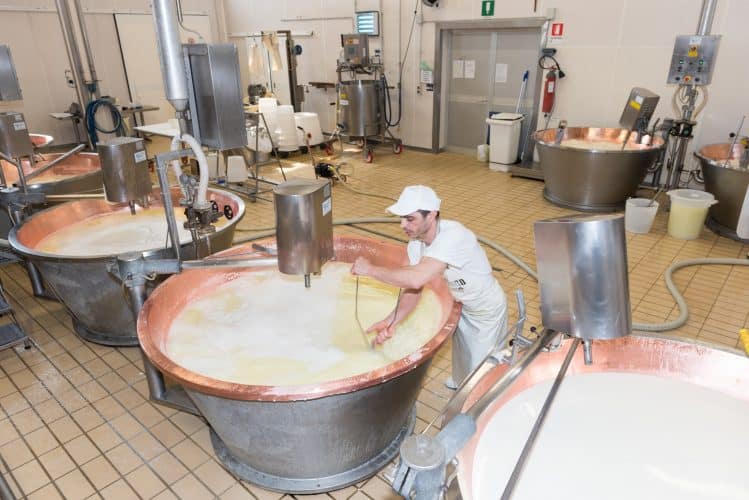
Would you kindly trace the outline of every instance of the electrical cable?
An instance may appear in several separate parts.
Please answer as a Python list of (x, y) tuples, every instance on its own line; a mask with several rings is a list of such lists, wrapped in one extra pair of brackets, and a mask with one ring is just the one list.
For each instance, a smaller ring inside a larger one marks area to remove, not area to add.
[(391, 121), (392, 117), (391, 101), (389, 89), (386, 78), (383, 71), (383, 92), (384, 92), (387, 105), (387, 111), (385, 114), (385, 121), (388, 128), (396, 127), (400, 124), (402, 117), (402, 100), (403, 78), (404, 66), (406, 61), (413, 36), (418, 10), (422, 0), (415, 0), (414, 10), (408, 39), (405, 51), (403, 57), (399, 62), (398, 98), (398, 119), (394, 122)]

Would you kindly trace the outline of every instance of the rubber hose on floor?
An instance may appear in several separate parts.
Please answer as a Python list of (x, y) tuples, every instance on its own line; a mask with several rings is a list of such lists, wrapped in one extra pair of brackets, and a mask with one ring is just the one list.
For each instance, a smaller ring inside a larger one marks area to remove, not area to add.
[[(631, 328), (636, 331), (653, 332), (669, 331), (683, 326), (688, 320), (688, 306), (683, 296), (676, 286), (673, 280), (673, 273), (683, 268), (698, 265), (730, 265), (749, 266), (749, 260), (745, 259), (719, 258), (705, 258), (701, 259), (693, 259), (677, 262), (668, 267), (664, 274), (666, 286), (680, 310), (679, 316), (674, 320), (669, 322), (653, 324), (633, 323)], [(477, 235), (479, 241), (507, 258), (533, 278), (538, 281), (537, 273), (531, 267), (500, 244)], [(399, 223), (401, 219), (390, 217), (375, 217), (373, 218), (356, 218), (334, 220), (333, 225), (347, 225), (377, 223)], [(233, 242), (237, 244), (275, 235), (275, 230), (269, 230), (254, 235), (238, 239)]]

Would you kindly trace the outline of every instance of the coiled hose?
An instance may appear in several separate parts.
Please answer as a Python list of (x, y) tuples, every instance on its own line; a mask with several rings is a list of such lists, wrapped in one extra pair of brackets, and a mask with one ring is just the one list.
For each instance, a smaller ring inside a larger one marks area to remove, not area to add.
[[(676, 286), (673, 280), (673, 273), (686, 267), (701, 265), (730, 265), (749, 266), (749, 260), (745, 259), (721, 258), (704, 258), (700, 259), (691, 259), (677, 262), (668, 267), (664, 274), (666, 286), (676, 303), (680, 313), (677, 318), (669, 322), (653, 324), (639, 323), (632, 323), (632, 329), (636, 331), (651, 332), (659, 332), (677, 329), (686, 323), (689, 315), (688, 306), (683, 296)], [(477, 236), (478, 241), (507, 258), (537, 281), (538, 277), (536, 272), (531, 267), (500, 244), (480, 236)], [(339, 219), (334, 221), (333, 225), (340, 225), (353, 226), (359, 224), (388, 223), (400, 223), (400, 218), (388, 217), (373, 217), (369, 218), (361, 218)], [(235, 245), (275, 235), (275, 228), (260, 228), (261, 232), (235, 240)]]
[[(98, 132), (107, 134), (116, 133), (124, 133), (124, 122), (121, 113), (113, 103), (105, 98), (91, 101), (87, 104), (85, 113), (86, 127), (92, 146), (96, 147), (98, 140)], [(96, 114), (101, 106), (109, 109), (115, 126), (110, 130), (102, 128), (96, 121)]]

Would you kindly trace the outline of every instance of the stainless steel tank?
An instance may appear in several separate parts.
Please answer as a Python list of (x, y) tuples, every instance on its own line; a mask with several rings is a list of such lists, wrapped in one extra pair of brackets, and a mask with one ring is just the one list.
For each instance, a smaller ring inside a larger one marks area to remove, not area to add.
[(352, 80), (338, 83), (338, 124), (342, 129), (344, 135), (355, 137), (364, 137), (382, 135), (382, 114), (384, 110), (384, 88), (381, 80)]
[(627, 198), (633, 196), (663, 147), (663, 140), (655, 137), (653, 144), (648, 146), (635, 144), (634, 133), (629, 143), (636, 149), (620, 150), (622, 143), (627, 133), (626, 129), (608, 128), (568, 127), (563, 131), (562, 140), (575, 139), (620, 146), (613, 150), (592, 147), (587, 149), (569, 147), (555, 143), (558, 129), (547, 129), (536, 132), (534, 136), (538, 149), (545, 182), (544, 198), (557, 205), (585, 211), (617, 211), (623, 209)]
[[(166, 340), (177, 310), (200, 297), (232, 274), (254, 272), (250, 270), (195, 269), (172, 276), (154, 291), (146, 302), (138, 318), (138, 334), (144, 354), (163, 373), (181, 383), (210, 426), (213, 446), (221, 462), (238, 477), (273, 490), (297, 493), (312, 493), (332, 490), (356, 483), (374, 474), (393, 459), (403, 438), (411, 432), (416, 398), (432, 357), (455, 329), (460, 312), (441, 276), (427, 284), (439, 297), (441, 317), (440, 328), (429, 342), (407, 357), (371, 372), (317, 384), (289, 386), (255, 386), (222, 381), (189, 371), (171, 360), (165, 352)], [(334, 245), (336, 261), (353, 262), (357, 256), (365, 255), (376, 264), (394, 266), (408, 263), (404, 246), (353, 236), (336, 236)], [(252, 252), (250, 245), (244, 244), (220, 253), (223, 256)], [(273, 247), (272, 240), (261, 244)]]
[[(594, 364), (586, 365), (581, 356), (575, 356), (570, 364), (567, 376), (591, 373), (631, 373), (677, 379), (745, 401), (749, 401), (749, 359), (739, 351), (713, 346), (689, 339), (665, 338), (648, 335), (632, 335), (612, 340), (593, 340), (597, 355)], [(542, 352), (517, 379), (513, 385), (492, 403), (488, 410), (478, 418), (476, 434), (459, 453), (458, 479), (462, 496), (465, 500), (482, 500), (476, 492), (478, 476), (474, 472), (489, 459), (477, 455), (478, 444), (488, 437), (484, 433), (491, 419), (510, 401), (532, 387), (555, 378), (566, 354), (570, 339), (554, 352)], [(506, 364), (500, 364), (487, 373), (470, 394), (463, 408), (467, 408), (480, 398), (510, 367)], [(624, 410), (619, 421), (609, 422), (613, 433), (626, 428), (626, 432), (636, 433), (637, 429), (630, 425), (630, 415)], [(589, 498), (584, 495), (586, 483), (584, 473), (576, 491), (559, 490), (557, 498)], [(714, 498), (714, 489), (703, 489), (692, 483), (686, 483), (690, 498)], [(695, 465), (699, 470), (715, 466), (714, 458), (697, 456)], [(619, 450), (624, 455), (637, 457), (639, 450)], [(628, 408), (633, 413), (651, 412), (651, 408)], [(585, 433), (586, 427), (568, 430), (571, 434)], [(641, 450), (639, 460), (648, 464), (649, 457)], [(667, 474), (652, 473), (667, 480), (676, 480)], [(492, 449), (502, 449), (503, 443), (496, 443)], [(734, 498), (743, 497), (743, 488)], [(637, 477), (627, 477), (627, 481), (636, 481)], [(597, 404), (591, 395), (590, 404)], [(517, 457), (511, 457), (513, 465)], [(651, 470), (660, 470), (654, 465)], [(494, 498), (499, 497), (501, 490)]]
[[(109, 273), (108, 267), (115, 259), (116, 255), (86, 256), (83, 248), (80, 256), (57, 255), (40, 251), (35, 248), (43, 238), (63, 227), (79, 222), (85, 218), (104, 217), (108, 214), (130, 212), (128, 204), (110, 204), (102, 200), (81, 200), (58, 205), (33, 215), (19, 226), (12, 229), (8, 238), (14, 250), (32, 262), (40, 272), (47, 286), (67, 308), (72, 317), (73, 325), (77, 333), (86, 340), (106, 345), (123, 346), (137, 346), (138, 341), (135, 329), (135, 320), (125, 299), (121, 283)], [(233, 210), (234, 216), (227, 225), (220, 227), (210, 236), (211, 248), (218, 251), (227, 248), (231, 245), (236, 224), (244, 217), (245, 203), (235, 195), (221, 190), (208, 190), (208, 199), (217, 202), (221, 211), (226, 204)], [(174, 257), (171, 249), (151, 248), (141, 250), (144, 257), (153, 259)], [(186, 259), (194, 258), (195, 253), (192, 243), (186, 243), (181, 246), (181, 255)], [(177, 207), (181, 194), (179, 188), (173, 188), (171, 197)], [(160, 192), (154, 191), (151, 196), (153, 205), (161, 206)]]
[(545, 327), (587, 340), (596, 339), (611, 339), (628, 335), (631, 331), (631, 308), (629, 295), (626, 240), (623, 215), (579, 214), (534, 222), (534, 229), (539, 288), (541, 299), (542, 322)]
[(742, 240), (735, 234), (739, 216), (749, 184), (749, 169), (724, 164), (726, 160), (739, 160), (744, 153), (744, 147), (739, 144), (735, 145), (730, 155), (728, 154), (731, 147), (728, 143), (705, 145), (695, 155), (699, 158), (705, 182), (705, 191), (712, 193), (720, 203), (710, 206), (707, 224), (710, 228), (719, 234), (748, 244), (749, 240)]
[[(29, 192), (37, 192), (52, 195), (87, 194), (102, 192), (102, 176), (99, 157), (96, 153), (76, 153), (38, 176), (27, 181), (27, 188)], [(27, 159), (23, 160), (22, 165), (24, 172), (28, 174), (61, 156), (63, 153), (36, 154), (36, 160), (33, 169)], [(8, 183), (13, 184), (18, 182), (18, 171), (15, 166), (7, 162), (0, 160), (0, 166)], [(5, 211), (0, 211), (0, 237), (6, 239), (12, 225), (9, 216)], [(54, 201), (47, 204), (54, 205)]]

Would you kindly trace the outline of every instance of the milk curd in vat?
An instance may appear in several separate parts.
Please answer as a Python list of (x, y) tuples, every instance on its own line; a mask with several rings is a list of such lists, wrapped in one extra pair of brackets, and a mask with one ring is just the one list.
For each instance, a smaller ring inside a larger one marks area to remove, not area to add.
[[(153, 206), (146, 209), (138, 208), (136, 215), (131, 215), (128, 209), (116, 212), (107, 213), (87, 218), (58, 230), (46, 236), (36, 245), (35, 249), (43, 252), (68, 256), (88, 256), (109, 255), (167, 247), (167, 224), (163, 206)], [(182, 226), (185, 221), (184, 208), (175, 207), (174, 212), (177, 222), (180, 242), (183, 244), (191, 241), (191, 233)], [(222, 216), (214, 225), (218, 229), (229, 222)]]
[[(749, 499), (749, 475), (746, 470), (746, 452), (749, 448), (749, 435), (745, 432), (749, 403), (681, 380), (648, 375), (615, 373), (597, 373), (566, 376), (549, 412), (515, 490), (513, 499), (625, 500), (640, 499), (667, 500)], [(493, 414), (479, 438), (472, 473), (472, 496), (473, 500), (498, 499), (501, 494), (552, 383), (548, 381), (530, 387), (513, 398)]]
[[(305, 289), (302, 276), (283, 275), (275, 269), (238, 273), (233, 280), (226, 282), (190, 303), (177, 313), (167, 337), (165, 352), (171, 360), (193, 372), (216, 379), (250, 385), (291, 385), (320, 383), (369, 372), (409, 355), (426, 343), (437, 333), (444, 321), (437, 294), (425, 288), (417, 307), (397, 328), (394, 337), (372, 350), (364, 341), (354, 317), (355, 277), (350, 274), (351, 263), (328, 262), (323, 268), (321, 275), (312, 277), (311, 288)], [(386, 317), (395, 305), (399, 289), (362, 277), (359, 286), (359, 317), (364, 328)]]
[[(560, 145), (566, 147), (577, 149), (595, 150), (602, 151), (622, 151), (622, 144), (605, 140), (579, 139), (563, 139)], [(638, 150), (646, 146), (628, 142), (624, 150)]]

